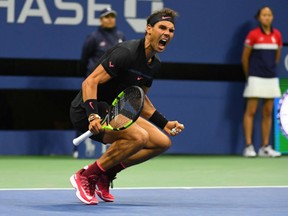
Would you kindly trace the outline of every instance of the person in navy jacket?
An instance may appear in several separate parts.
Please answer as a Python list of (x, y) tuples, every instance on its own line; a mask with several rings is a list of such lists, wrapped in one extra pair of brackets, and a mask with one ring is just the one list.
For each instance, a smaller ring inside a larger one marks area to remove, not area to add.
[(82, 72), (86, 77), (95, 69), (99, 59), (107, 50), (113, 46), (126, 40), (123, 32), (118, 30), (116, 26), (116, 20), (117, 12), (110, 8), (106, 8), (100, 12), (100, 24), (99, 28), (95, 31), (91, 32), (87, 37), (85, 41), (82, 49), (81, 62), (81, 68)]

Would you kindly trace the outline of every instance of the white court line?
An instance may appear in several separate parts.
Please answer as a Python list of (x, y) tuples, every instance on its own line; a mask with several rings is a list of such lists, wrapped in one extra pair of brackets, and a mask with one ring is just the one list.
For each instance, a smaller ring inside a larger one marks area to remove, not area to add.
[[(190, 190), (195, 189), (252, 189), (271, 188), (288, 188), (288, 184), (287, 186), (215, 186), (201, 187), (203, 186), (197, 187), (126, 187), (120, 188), (122, 187), (116, 188), (111, 189), (113, 190), (152, 190), (150, 189), (157, 190), (177, 189), (186, 189)], [(6, 188), (0, 188), (0, 191), (38, 191), (43, 190), (47, 191), (52, 190), (76, 190), (73, 188)]]

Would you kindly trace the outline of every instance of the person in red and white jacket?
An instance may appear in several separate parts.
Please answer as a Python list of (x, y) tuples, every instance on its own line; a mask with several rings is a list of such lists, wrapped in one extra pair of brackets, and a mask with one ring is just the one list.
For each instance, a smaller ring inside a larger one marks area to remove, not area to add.
[(243, 95), (247, 100), (246, 108), (243, 121), (246, 146), (244, 150), (243, 155), (247, 157), (254, 157), (257, 155), (254, 149), (252, 139), (254, 118), (260, 99), (263, 99), (262, 114), (262, 142), (261, 147), (258, 152), (258, 156), (277, 157), (281, 156), (281, 153), (274, 150), (269, 143), (272, 121), (272, 117), (274, 98), (280, 97), (281, 93), (279, 84), (279, 80), (276, 73), (276, 66), (280, 59), (282, 43), (282, 37), (280, 31), (273, 27), (272, 28), (273, 15), (272, 8), (266, 6), (259, 9), (255, 17), (259, 22), (260, 26), (250, 31), (245, 41), (242, 57), (242, 62), (243, 70), (247, 79), (247, 81)]

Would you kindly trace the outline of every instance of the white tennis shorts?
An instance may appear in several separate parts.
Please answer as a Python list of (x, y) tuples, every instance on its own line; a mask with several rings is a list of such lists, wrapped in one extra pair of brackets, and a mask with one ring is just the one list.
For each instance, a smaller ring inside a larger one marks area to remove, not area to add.
[(249, 98), (276, 98), (281, 96), (281, 92), (278, 78), (266, 78), (251, 76), (249, 76), (244, 91), (243, 96)]

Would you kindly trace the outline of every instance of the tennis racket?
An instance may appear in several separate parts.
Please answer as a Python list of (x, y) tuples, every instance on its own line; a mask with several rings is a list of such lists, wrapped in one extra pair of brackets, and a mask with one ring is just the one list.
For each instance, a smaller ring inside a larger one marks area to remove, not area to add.
[[(144, 92), (140, 87), (136, 86), (132, 86), (127, 88), (123, 91), (115, 98), (110, 107), (108, 113), (105, 118), (101, 122), (102, 128), (106, 130), (112, 130), (116, 131), (123, 130), (127, 128), (133, 124), (138, 118), (143, 108), (144, 102)], [(73, 140), (73, 145), (79, 145), (83, 141), (94, 134), (89, 130)]]

